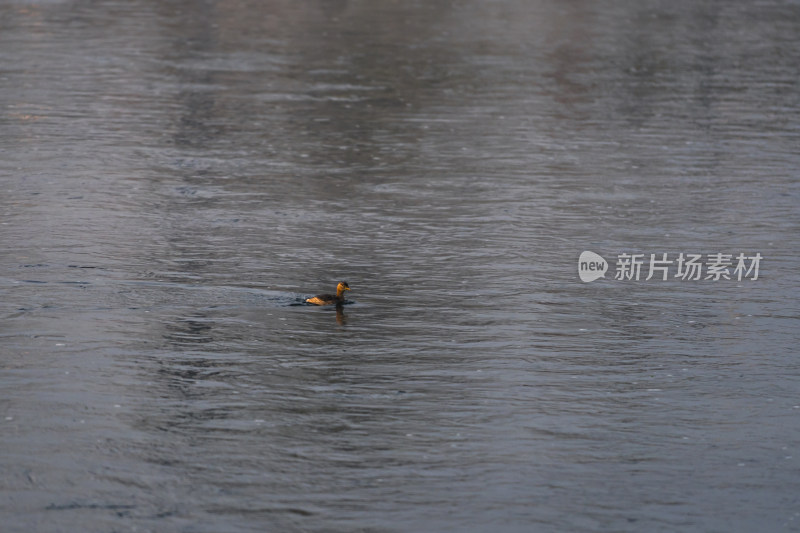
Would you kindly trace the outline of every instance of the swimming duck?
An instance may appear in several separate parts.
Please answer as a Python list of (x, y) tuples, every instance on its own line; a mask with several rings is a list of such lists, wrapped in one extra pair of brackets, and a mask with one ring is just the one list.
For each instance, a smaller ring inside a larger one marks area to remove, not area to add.
[(321, 294), (305, 300), (308, 303), (316, 305), (339, 305), (344, 303), (344, 291), (350, 290), (348, 283), (343, 281), (337, 285), (336, 295), (326, 294)]

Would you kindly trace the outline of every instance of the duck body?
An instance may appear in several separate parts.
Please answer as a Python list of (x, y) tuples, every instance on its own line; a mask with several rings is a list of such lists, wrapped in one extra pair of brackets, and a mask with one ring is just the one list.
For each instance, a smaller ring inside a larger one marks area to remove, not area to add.
[(317, 305), (340, 305), (344, 303), (344, 291), (350, 290), (349, 285), (345, 282), (340, 282), (337, 286), (336, 294), (321, 294), (305, 300), (306, 303)]

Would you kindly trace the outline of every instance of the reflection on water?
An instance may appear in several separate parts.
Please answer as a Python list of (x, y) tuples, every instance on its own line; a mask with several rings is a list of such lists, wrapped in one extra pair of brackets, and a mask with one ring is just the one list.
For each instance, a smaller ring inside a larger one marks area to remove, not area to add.
[[(8, 530), (297, 531), (505, 531), (780, 530), (800, 520), (795, 502), (800, 436), (796, 388), (798, 210), (800, 14), (789, 2), (725, 3), (460, 2), (236, 1), (194, 3), (138, 0), (122, 3), (8, 2), (0, 6), (0, 184), (0, 363), (1, 515)], [(579, 280), (575, 264), (584, 249), (601, 254), (759, 252), (764, 258), (758, 281), (706, 282)], [(353, 305), (319, 308), (301, 302), (341, 278), (358, 284)]]

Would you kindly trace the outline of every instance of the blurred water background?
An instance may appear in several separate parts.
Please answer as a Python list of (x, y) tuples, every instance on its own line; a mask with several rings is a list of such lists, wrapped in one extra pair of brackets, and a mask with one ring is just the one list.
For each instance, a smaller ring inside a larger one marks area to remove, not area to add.
[[(493, 531), (800, 531), (800, 305), (800, 5), (797, 1), (571, 1), (125, 0), (1, 0), (0, 9), (0, 517), (5, 532)], [(757, 280), (613, 280), (615, 259), (622, 253), (713, 253), (763, 255)], [(350, 282), (352, 303), (339, 310), (296, 305), (306, 296), (332, 290), (340, 279)], [(578, 277), (578, 255), (593, 250), (612, 263), (605, 279), (583, 284)]]

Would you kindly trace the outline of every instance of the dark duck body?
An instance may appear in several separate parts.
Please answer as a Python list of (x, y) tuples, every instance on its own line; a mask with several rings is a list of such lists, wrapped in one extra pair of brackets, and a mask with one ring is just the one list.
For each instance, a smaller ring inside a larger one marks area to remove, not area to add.
[(340, 282), (337, 286), (337, 290), (335, 295), (331, 294), (321, 294), (305, 300), (308, 303), (316, 305), (339, 305), (344, 303), (344, 291), (350, 290), (349, 285), (345, 282)]

